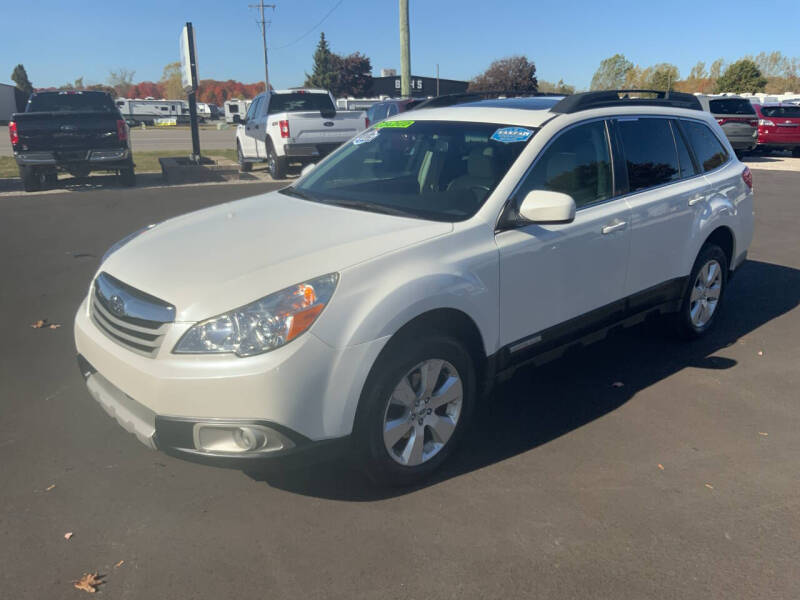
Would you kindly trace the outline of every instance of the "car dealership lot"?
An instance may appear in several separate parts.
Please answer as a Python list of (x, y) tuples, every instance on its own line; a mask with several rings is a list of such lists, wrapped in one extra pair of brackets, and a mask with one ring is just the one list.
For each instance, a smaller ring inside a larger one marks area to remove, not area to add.
[[(190, 464), (146, 450), (90, 399), (75, 364), (71, 320), (105, 248), (128, 232), (176, 214), (268, 190), (272, 183), (140, 189), (102, 189), (0, 197), (0, 267), (5, 278), (0, 294), (5, 342), (0, 353), (0, 536), (0, 589), (13, 598), (66, 598), (76, 595), (69, 582), (92, 570), (107, 575), (102, 594), (111, 598), (215, 598), (257, 593), (268, 597), (345, 598), (555, 597), (560, 598), (792, 598), (800, 592), (800, 499), (797, 474), (800, 331), (800, 277), (798, 173), (755, 170), (757, 229), (749, 261), (735, 277), (717, 332), (692, 346), (670, 341), (653, 325), (630, 329), (542, 368), (524, 370), (499, 388), (459, 453), (429, 485), (409, 490), (378, 490), (342, 463), (244, 473)], [(63, 325), (57, 329), (31, 329), (38, 318)]]

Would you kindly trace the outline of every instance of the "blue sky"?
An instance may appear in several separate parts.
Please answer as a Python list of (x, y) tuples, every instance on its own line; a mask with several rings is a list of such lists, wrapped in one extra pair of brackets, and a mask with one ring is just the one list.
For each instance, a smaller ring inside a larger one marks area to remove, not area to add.
[[(731, 61), (746, 54), (778, 50), (789, 56), (800, 56), (800, 3), (795, 0), (728, 0), (724, 2), (629, 0), (573, 0), (569, 2), (526, 0), (410, 0), (412, 71), (414, 75), (433, 75), (438, 62), (442, 78), (468, 79), (485, 69), (494, 58), (523, 53), (536, 63), (539, 78), (587, 87), (601, 59), (620, 52), (642, 66), (663, 62), (675, 63), (684, 77), (698, 59), (709, 63), (720, 56)], [(254, 82), (263, 78), (261, 39), (255, 19), (258, 11), (247, 7), (256, 0), (176, 1), (30, 0), (5, 3), (0, 41), (0, 81), (8, 82), (13, 66), (22, 61), (35, 86), (59, 85), (83, 75), (87, 83), (105, 82), (109, 70), (121, 67), (136, 70), (135, 80), (159, 80), (164, 65), (178, 59), (178, 36), (184, 21), (193, 21), (197, 34), (200, 77)], [(399, 68), (398, 4), (396, 0), (269, 0), (277, 4), (268, 33), (271, 81), (276, 88), (299, 85), (311, 67), (313, 50), (322, 30), (336, 53), (362, 52), (370, 57), (376, 76), (382, 67)], [(335, 8), (320, 26), (310, 31), (331, 9)]]

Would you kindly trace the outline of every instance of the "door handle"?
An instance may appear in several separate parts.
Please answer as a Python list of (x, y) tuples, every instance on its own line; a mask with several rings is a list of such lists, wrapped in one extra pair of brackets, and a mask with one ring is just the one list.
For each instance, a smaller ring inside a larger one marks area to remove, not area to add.
[(620, 221), (613, 224), (608, 225), (604, 226), (601, 230), (602, 234), (606, 235), (624, 229), (627, 225), (627, 221)]
[(693, 206), (698, 203), (702, 201), (705, 197), (701, 194), (699, 194), (689, 199), (688, 204), (689, 206)]

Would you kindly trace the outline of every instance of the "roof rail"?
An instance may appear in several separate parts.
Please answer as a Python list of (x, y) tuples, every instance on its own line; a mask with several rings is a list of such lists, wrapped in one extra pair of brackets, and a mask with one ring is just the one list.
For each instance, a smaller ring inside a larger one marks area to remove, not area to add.
[[(694, 95), (680, 92), (657, 90), (634, 89), (596, 91), (574, 94), (566, 97), (550, 109), (553, 112), (569, 114), (594, 108), (628, 106), (666, 106), (685, 109), (702, 110), (702, 106)], [(638, 94), (648, 94), (652, 97), (639, 97)]]

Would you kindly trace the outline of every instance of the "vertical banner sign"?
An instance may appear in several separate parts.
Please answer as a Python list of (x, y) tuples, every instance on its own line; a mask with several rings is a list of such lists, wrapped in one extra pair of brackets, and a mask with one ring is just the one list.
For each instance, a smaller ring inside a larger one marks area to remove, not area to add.
[(197, 67), (197, 55), (193, 27), (191, 23), (187, 22), (182, 31), (180, 38), (181, 78), (182, 87), (188, 96), (192, 142), (192, 160), (196, 163), (200, 163), (200, 154), (199, 135), (197, 121), (196, 93), (198, 84)]

